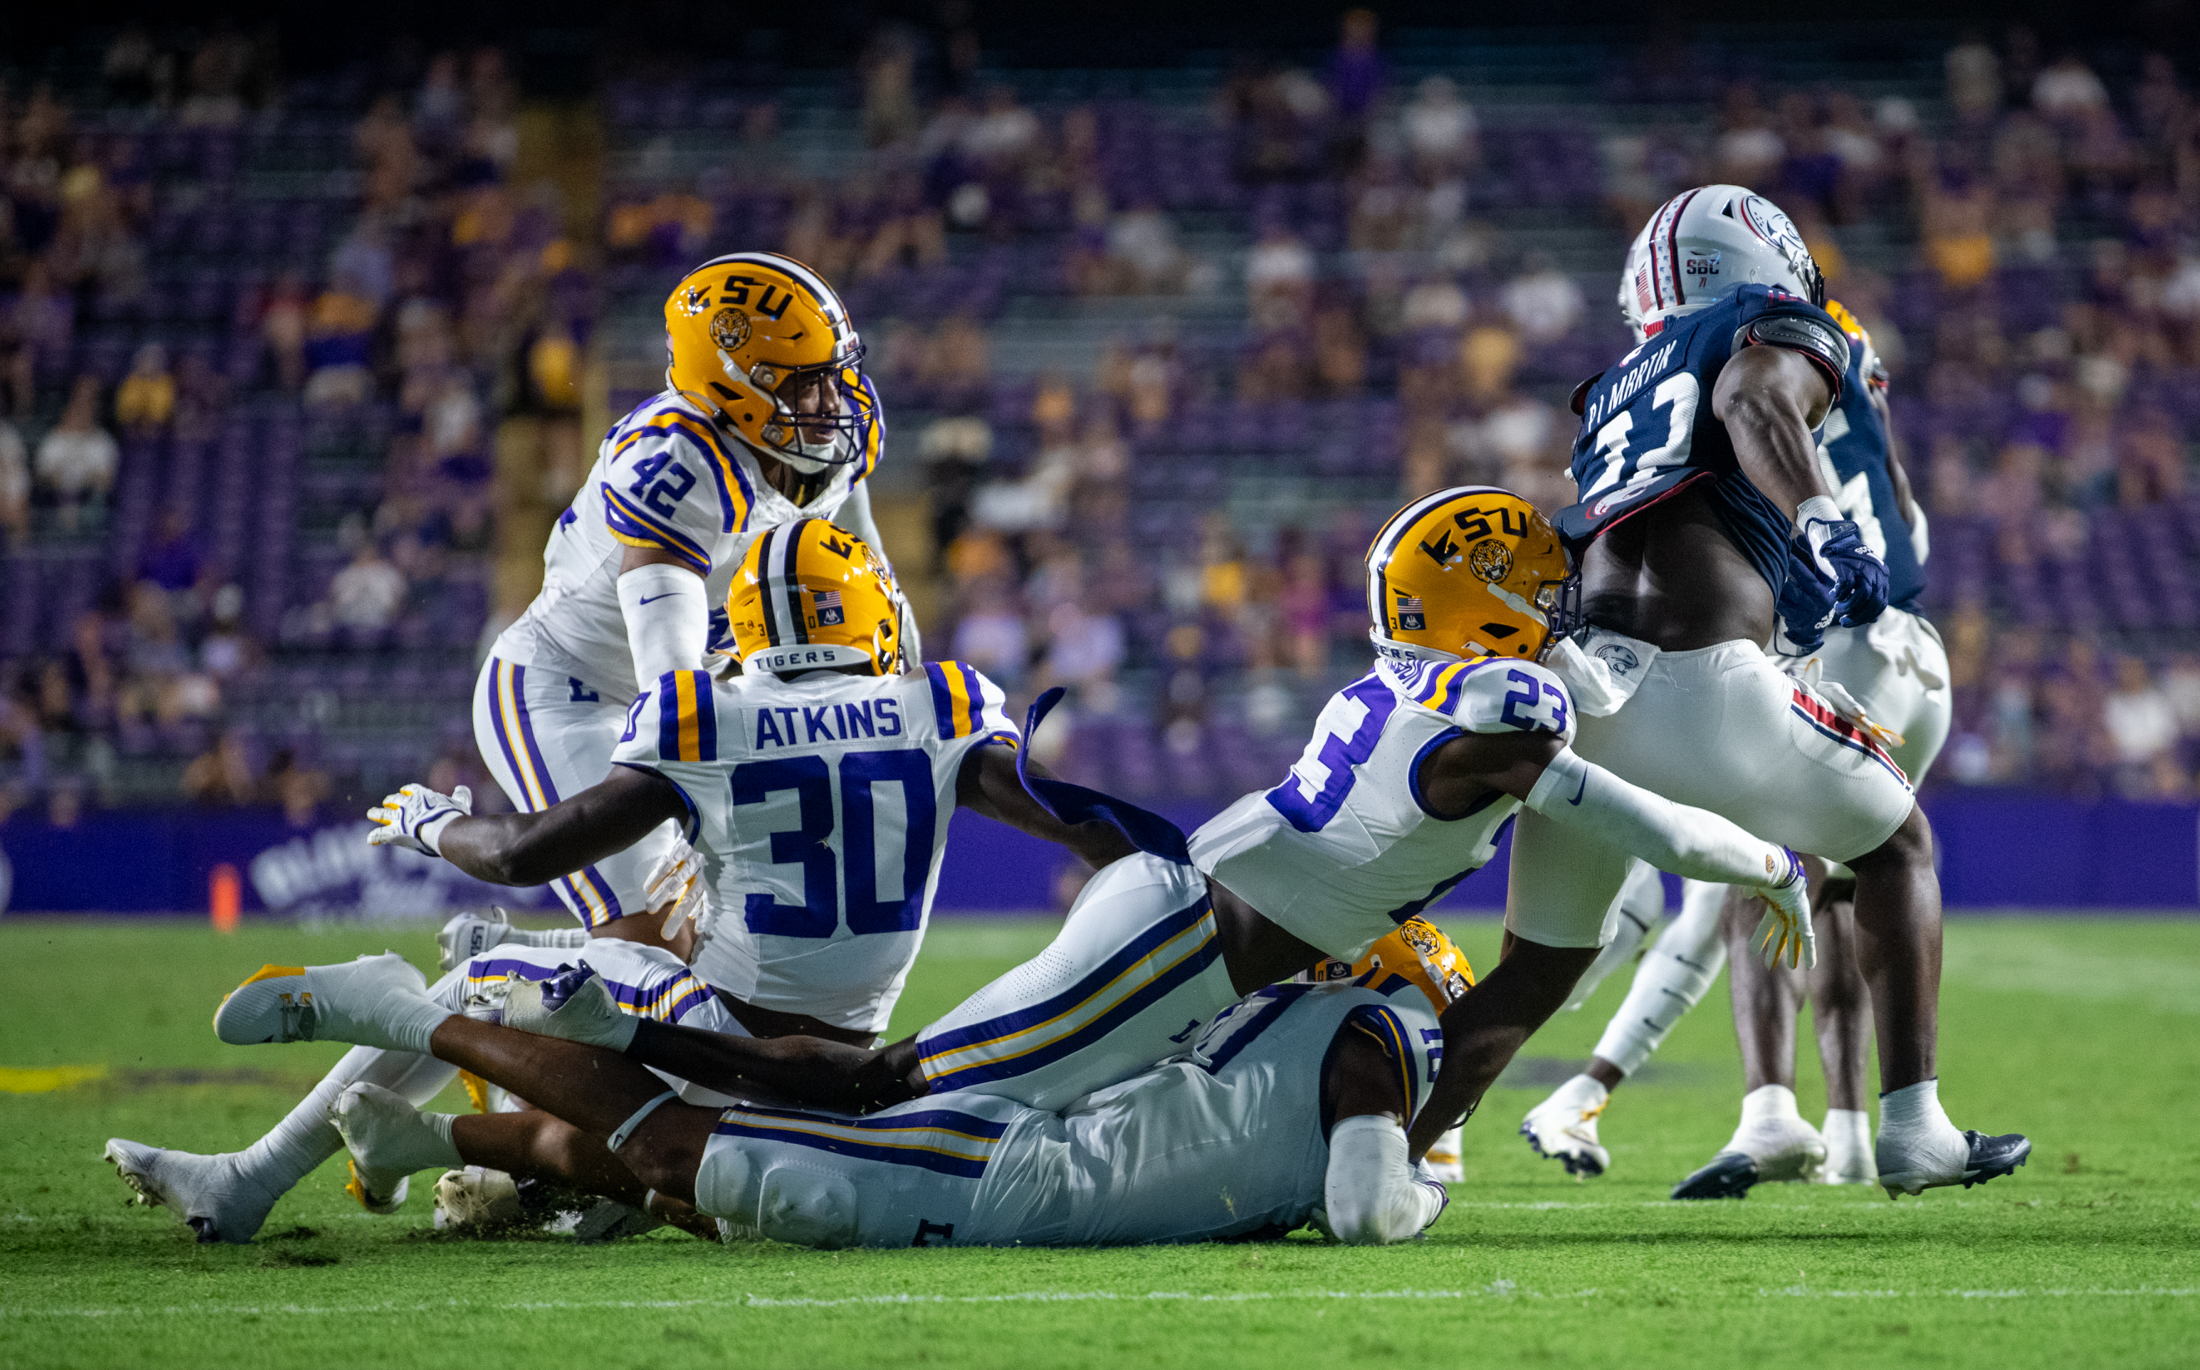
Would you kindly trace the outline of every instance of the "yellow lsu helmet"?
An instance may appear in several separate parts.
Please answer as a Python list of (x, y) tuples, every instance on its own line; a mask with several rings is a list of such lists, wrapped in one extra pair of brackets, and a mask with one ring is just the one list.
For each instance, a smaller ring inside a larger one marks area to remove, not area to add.
[(903, 626), (906, 605), (890, 569), (862, 539), (823, 519), (811, 518), (767, 530), (751, 544), (733, 578), (727, 602), (730, 627), (744, 671), (790, 674), (802, 671), (864, 665), (875, 675), (895, 674), (904, 668)]
[(1469, 486), (1444, 490), (1415, 501), (1391, 517), (1375, 537), (1366, 558), (1370, 636), (1378, 653), (1399, 658), (1452, 661), (1475, 656), (1516, 656), (1535, 660), (1570, 630), (1576, 584), (1557, 532), (1533, 504), (1501, 488)]
[(1467, 957), (1441, 930), (1421, 917), (1413, 917), (1376, 942), (1358, 963), (1332, 959), (1320, 964), (1299, 978), (1316, 983), (1356, 979), (1377, 970), (1403, 976), (1423, 991), (1438, 1015), (1475, 985), (1475, 977)]
[[(881, 434), (876, 393), (858, 367), (866, 351), (838, 295), (821, 277), (793, 257), (756, 251), (718, 257), (691, 271), (674, 289), (665, 304), (668, 386), (729, 424), (745, 443), (808, 474), (875, 458)], [(817, 411), (798, 414), (785, 397), (813, 385), (823, 388)]]

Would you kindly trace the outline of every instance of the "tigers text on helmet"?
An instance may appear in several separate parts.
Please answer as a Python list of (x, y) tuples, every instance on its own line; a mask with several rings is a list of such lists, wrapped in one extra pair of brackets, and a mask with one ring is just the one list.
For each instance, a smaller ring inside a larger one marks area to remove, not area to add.
[(1698, 187), (1673, 198), (1655, 212), (1630, 247), (1618, 295), (1619, 305), (1638, 342), (1660, 331), (1666, 321), (1709, 306), (1741, 284), (1776, 286), (1820, 306), (1824, 300), (1824, 279), (1794, 223), (1774, 204), (1744, 187), (1724, 184)]
[(1411, 659), (1452, 661), (1474, 656), (1515, 656), (1539, 661), (1550, 645), (1570, 631), (1571, 599), (1576, 587), (1557, 531), (1533, 505), (1502, 488), (1472, 486), (1447, 489), (1417, 500), (1394, 515), (1377, 534), (1366, 557), (1371, 640), (1381, 655)]
[[(750, 446), (809, 474), (865, 460), (876, 429), (876, 400), (857, 367), (866, 352), (837, 294), (820, 276), (794, 258), (757, 251), (717, 257), (692, 271), (676, 285), (666, 302), (667, 386), (720, 417)], [(796, 411), (787, 396), (811, 384), (818, 388), (817, 409)]]
[(1476, 985), (1475, 975), (1467, 957), (1440, 928), (1418, 916), (1401, 923), (1397, 930), (1379, 939), (1357, 963), (1328, 959), (1301, 975), (1300, 979), (1317, 983), (1356, 979), (1374, 972), (1388, 972), (1404, 977), (1421, 989), (1439, 1015)]
[(733, 578), (726, 605), (731, 629), (743, 671), (784, 674), (861, 665), (875, 675), (892, 675), (903, 669), (902, 626), (905, 605), (891, 570), (862, 539), (823, 519), (810, 518), (767, 530), (751, 544)]

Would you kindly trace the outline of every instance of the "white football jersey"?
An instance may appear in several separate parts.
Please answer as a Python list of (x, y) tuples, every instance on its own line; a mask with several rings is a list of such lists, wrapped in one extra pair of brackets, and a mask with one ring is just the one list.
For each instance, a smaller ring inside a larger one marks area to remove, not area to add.
[(1544, 731), (1572, 741), (1575, 723), (1572, 703), (1558, 677), (1541, 665), (1512, 658), (1486, 657), (1459, 663), (1380, 661), (1374, 671), (1332, 697), (1317, 720), (1314, 736), (1281, 786), (1240, 799), (1193, 834), (1190, 850), (1196, 865), (1268, 918), (1332, 957), (1356, 962), (1373, 944), (1489, 861), (1505, 826), (1521, 806), (1518, 800), (1494, 791), (1459, 819), (1443, 820), (1426, 809), (1419, 787), (1420, 762), (1436, 747), (1463, 732)]
[(831, 471), (820, 493), (800, 506), (769, 486), (753, 453), (678, 394), (666, 390), (637, 408), (611, 429), (582, 488), (556, 524), (546, 547), (544, 586), (525, 612), (499, 635), (492, 654), (514, 664), (539, 667), (578, 679), (610, 699), (624, 701), (638, 693), (617, 585), (626, 546), (666, 549), (705, 580), (708, 603), (722, 606), (743, 553), (761, 531), (806, 517), (832, 518), (874, 467), (881, 444), (871, 434), (863, 436), (864, 459)]
[(872, 1034), (884, 1030), (926, 926), (953, 813), (959, 769), (971, 748), (997, 742), (1020, 744), (1000, 689), (967, 664), (944, 662), (886, 679), (821, 671), (790, 681), (764, 673), (716, 683), (702, 671), (670, 672), (634, 702), (612, 762), (655, 770), (677, 785), (687, 800), (686, 836), (704, 857), (714, 913), (691, 963), (706, 982), (753, 1004)]

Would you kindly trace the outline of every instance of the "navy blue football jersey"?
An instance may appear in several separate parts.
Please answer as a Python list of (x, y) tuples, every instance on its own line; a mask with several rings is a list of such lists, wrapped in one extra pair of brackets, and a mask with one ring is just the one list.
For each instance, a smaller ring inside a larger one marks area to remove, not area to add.
[[(1820, 452), (1824, 474), (1844, 515), (1858, 523), (1864, 542), (1884, 560), (1890, 576), (1890, 607), (1913, 611), (1926, 585), (1924, 568), (1888, 468), (1889, 436), (1881, 414), (1872, 401), (1869, 368), (1874, 359), (1867, 337), (1850, 328), (1851, 359), (1842, 397), (1820, 430)], [(1828, 308), (1838, 322), (1849, 322), (1837, 304)]]
[(1839, 324), (1826, 311), (1775, 287), (1746, 284), (1708, 308), (1674, 320), (1576, 392), (1576, 408), (1583, 420), (1570, 463), (1580, 502), (1560, 512), (1556, 526), (1576, 554), (1619, 521), (1692, 485), (1704, 484), (1728, 535), (1778, 595), (1786, 574), (1793, 523), (1741, 472), (1724, 424), (1713, 416), (1710, 400), (1720, 373), (1736, 347), (1750, 342), (1791, 347), (1821, 365), (1841, 396), (1852, 350)]

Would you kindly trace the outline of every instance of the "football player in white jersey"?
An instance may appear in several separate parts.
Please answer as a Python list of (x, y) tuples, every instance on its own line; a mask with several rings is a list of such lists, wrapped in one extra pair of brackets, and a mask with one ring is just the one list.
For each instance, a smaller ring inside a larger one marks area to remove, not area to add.
[[(1543, 664), (1568, 567), (1553, 529), (1529, 504), (1502, 490), (1467, 486), (1418, 500), (1387, 523), (1368, 555), (1372, 637), (1383, 656), (1372, 673), (1331, 700), (1303, 757), (1280, 787), (1244, 798), (1189, 839), (1157, 817), (1077, 786), (1027, 775), (1027, 784), (1066, 822), (1112, 821), (1142, 849), (1102, 869), (1080, 894), (1054, 944), (910, 1038), (874, 1053), (791, 1037), (769, 1044), (644, 1023), (624, 1048), (639, 1061), (710, 1087), (762, 1085), (836, 1109), (883, 1106), (938, 1091), (977, 1090), (1049, 1110), (1172, 1056), (1237, 998), (1328, 959), (1351, 962), (1490, 858), (1502, 829), (1523, 804), (1684, 874), (1750, 885), (1765, 891), (1764, 951), (1799, 953), (1808, 931), (1803, 872), (1791, 854), (1714, 815), (1673, 805), (1579, 760), (1568, 746), (1575, 715), (1567, 687)], [(1590, 955), (1508, 939), (1505, 958), (1480, 989), (1444, 1014), (1447, 1067), (1427, 1105), (1457, 1119), (1478, 1100), (1527, 1035), (1555, 1009)]]
[[(604, 779), (629, 706), (643, 687), (672, 672), (697, 670), (718, 641), (711, 622), (745, 549), (762, 531), (804, 518), (838, 519), (883, 558), (864, 481), (880, 457), (884, 427), (874, 389), (858, 369), (865, 350), (838, 296), (824, 280), (791, 257), (741, 252), (709, 261), (680, 281), (666, 301), (667, 388), (614, 425), (572, 506), (559, 518), (546, 548), (544, 586), (530, 607), (497, 637), (473, 699), (476, 740), (486, 763), (518, 811), (538, 812)], [(638, 906), (647, 874), (674, 848), (671, 826), (552, 882), (558, 895), (587, 930)], [(905, 625), (903, 648), (919, 660), (912, 627)]]
[[(1838, 866), (1816, 887), (1814, 921), (1822, 937), (1820, 965), (1806, 972), (1761, 968), (1743, 957), (1733, 960), (1734, 1003), (1747, 1084), (1741, 1125), (1713, 1161), (1677, 1185), (1674, 1198), (1738, 1197), (1759, 1181), (1816, 1178), (1828, 1183), (1865, 1184), (1877, 1177), (1871, 1148), (1865, 1066), (1871, 1031), (1868, 993), (1854, 950), (1853, 874)], [(1836, 300), (1825, 307), (1849, 339), (1852, 360), (1842, 396), (1819, 435), (1821, 477), (1890, 571), (1889, 608), (1869, 626), (1829, 628), (1815, 650), (1783, 638), (1777, 645), (1785, 668), (1827, 694), (1841, 693), (1853, 706), (1846, 712), (1868, 719), (1902, 773), (1920, 781), (1944, 743), (1953, 710), (1949, 668), (1938, 634), (1917, 609), (1928, 551), (1926, 515), (1913, 498), (1888, 417), (1886, 372), (1864, 327)], [(1533, 1148), (1579, 1175), (1600, 1175), (1610, 1162), (1597, 1130), (1612, 1091), (1647, 1060), (1682, 1016), (1700, 1001), (1725, 963), (1736, 932), (1727, 887), (1688, 883), (1681, 913), (1644, 956), (1628, 995), (1604, 1032), (1587, 1067), (1530, 1111), (1520, 1129)], [(1809, 999), (1828, 1089), (1824, 1128), (1814, 1128), (1797, 1112), (1793, 1091), (1795, 1018), (1803, 998)], [(1597, 970), (1639, 947), (1648, 925), (1621, 924), (1634, 938), (1607, 945)], [(1593, 989), (1594, 968), (1575, 998)]]
[[(743, 556), (726, 608), (744, 674), (719, 683), (699, 669), (667, 672), (629, 707), (608, 777), (540, 812), (473, 817), (425, 786), (408, 786), (369, 814), (384, 827), (370, 838), (446, 857), (483, 880), (535, 884), (618, 850), (670, 819), (696, 844), (699, 874), (669, 902), (668, 934), (701, 907), (711, 910), (681, 948), (695, 975), (665, 951), (592, 941), (580, 948), (528, 948), (505, 942), (470, 954), (432, 993), (443, 1011), (496, 998), (481, 986), (542, 979), (561, 965), (619, 957), (607, 979), (638, 988), (617, 997), (650, 1016), (723, 1034), (780, 1035), (867, 1047), (886, 1025), (926, 926), (952, 812), (960, 804), (1066, 846), (1102, 866), (1131, 849), (1115, 830), (1098, 821), (1072, 828), (1038, 805), (1024, 788), (1014, 756), (1019, 738), (998, 688), (971, 667), (950, 661), (903, 672), (901, 598), (889, 571), (863, 541), (821, 519), (765, 531)], [(248, 1241), (276, 1196), (305, 1173), (299, 1169), (275, 1189), (250, 1168), (243, 1185), (226, 1169), (200, 1182), (207, 1160), (117, 1143), (109, 1149), (142, 1195), (168, 1204), (223, 1240)], [(536, 1114), (496, 1121), (503, 1170), (535, 1171), (572, 1144)], [(401, 1052), (397, 1081), (368, 1080), (422, 1102), (449, 1080), (448, 1067)], [(356, 1073), (341, 1066), (306, 1101), (323, 1121)], [(307, 1007), (287, 1026), (288, 1039), (329, 1035), (335, 1027)], [(271, 966), (247, 984), (262, 994), (317, 971)], [(409, 1172), (383, 1174), (355, 1167), (355, 1183), (393, 1193)], [(607, 927), (608, 937), (656, 929), (631, 913)], [(709, 1004), (674, 1014), (692, 983), (709, 987)], [(400, 957), (360, 963), (419, 979)], [(306, 1171), (335, 1151), (334, 1143), (312, 1155)], [(364, 1040), (361, 1049), (392, 1049), (388, 1041)]]
[[(902, 601), (890, 573), (863, 542), (820, 519), (804, 519), (750, 544), (727, 606), (734, 639), (749, 672), (721, 685), (700, 671), (670, 671), (624, 711), (613, 774), (541, 813), (467, 819), (449, 797), (412, 784), (385, 802), (374, 838), (445, 853), (487, 879), (528, 885), (568, 871), (672, 820), (702, 844), (702, 877), (727, 917), (684, 927), (693, 907), (686, 863), (661, 875), (671, 951), (632, 966), (637, 941), (660, 942), (657, 915), (627, 912), (582, 946), (447, 945), (438, 995), (483, 997), (485, 983), (542, 978), (577, 959), (615, 959), (621, 984), (677, 980), (693, 958), (696, 981), (714, 987), (713, 1008), (695, 1023), (763, 1036), (793, 1032), (868, 1047), (885, 1024), (925, 926), (950, 816), (958, 802), (1066, 844), (1097, 863), (1130, 848), (1102, 824), (1071, 832), (1025, 795), (1011, 757), (1017, 731), (1001, 710), (1001, 689), (952, 661), (902, 673)], [(173, 1208), (208, 1240), (250, 1241), (276, 1199), (342, 1146), (327, 1117), (345, 1087), (360, 1079), (425, 1102), (452, 1077), (439, 1063), (364, 1047), (346, 1057), (274, 1132), (245, 1150), (206, 1157), (113, 1139), (107, 1153), (141, 1197)], [(404, 1203), (405, 1177), (354, 1166), (351, 1186), (380, 1213)], [(534, 1116), (508, 1123), (513, 1168), (531, 1170), (530, 1154), (558, 1148)]]
[[(708, 1235), (755, 1237), (826, 1248), (993, 1245), (1089, 1246), (1279, 1235), (1314, 1221), (1349, 1243), (1405, 1241), (1435, 1221), (1447, 1201), (1443, 1186), (1407, 1159), (1402, 1123), (1428, 1095), (1442, 1056), (1437, 1013), (1471, 985), (1471, 971), (1440, 931), (1415, 919), (1381, 939), (1349, 981), (1273, 985), (1225, 1008), (1171, 1060), (1049, 1112), (992, 1093), (950, 1090), (866, 1115), (790, 1108), (753, 1094), (704, 1105), (677, 1098), (665, 1079), (616, 1053), (637, 1021), (590, 967), (552, 978), (532, 1001), (515, 991), (502, 1026), (464, 1017), (414, 994), (338, 988), (357, 1036), (411, 1034), (439, 1058), (478, 1073), (570, 1120), (631, 1175), (620, 1192), (640, 1208)], [(340, 1102), (337, 1119), (354, 1151), (380, 1170), (405, 1171), (495, 1152), (496, 1117), (422, 1114), (398, 1094), (358, 1084)], [(547, 1014), (563, 1019), (573, 1042), (514, 1029)], [(254, 1031), (279, 1036), (282, 1006), (263, 999)]]
[[(472, 700), (476, 742), (488, 767), (518, 811), (537, 812), (604, 779), (639, 683), (701, 668), (714, 642), (713, 613), (745, 548), (761, 531), (805, 517), (840, 518), (878, 551), (865, 479), (879, 460), (885, 429), (874, 389), (857, 368), (865, 351), (838, 296), (824, 280), (794, 259), (771, 253), (739, 253), (706, 262), (681, 281), (666, 300), (667, 388), (614, 425), (574, 502), (557, 522), (546, 548), (544, 586), (530, 607), (497, 638)], [(340, 1146), (321, 1099), (310, 1098), (259, 1145), (214, 1168), (119, 1139), (109, 1154), (133, 1186), (179, 1195), (209, 1232), (218, 1226), (248, 1241), (267, 1205)], [(669, 823), (551, 883), (581, 926), (553, 932), (518, 931), (502, 918), (457, 917), (445, 931), (446, 968), (501, 944), (572, 949), (646, 906), (646, 877), (674, 858), (677, 828)], [(338, 1070), (391, 1088), (410, 1088), (418, 1067), (361, 1052)], [(392, 1212), (407, 1196), (355, 1171), (352, 1191), (371, 1212)], [(901, 649), (920, 660), (914, 624), (903, 615)], [(622, 938), (650, 937), (639, 919), (620, 928)], [(472, 799), (462, 787), (450, 800), (463, 813)]]

